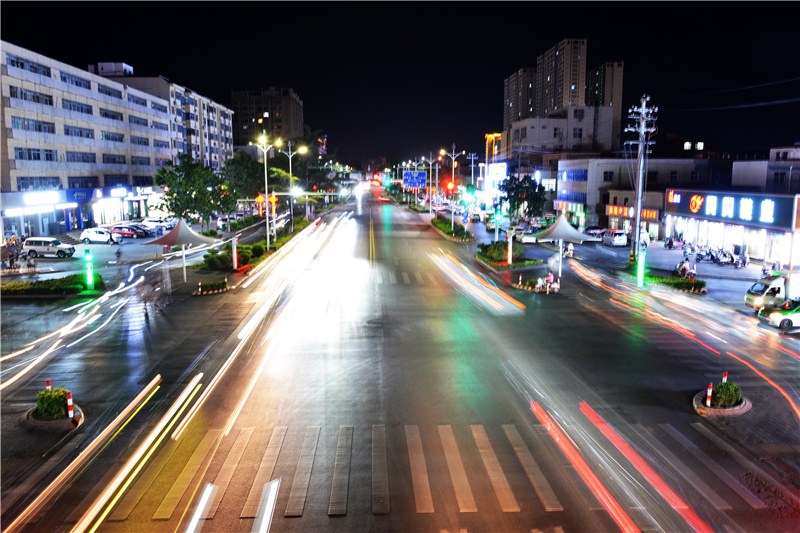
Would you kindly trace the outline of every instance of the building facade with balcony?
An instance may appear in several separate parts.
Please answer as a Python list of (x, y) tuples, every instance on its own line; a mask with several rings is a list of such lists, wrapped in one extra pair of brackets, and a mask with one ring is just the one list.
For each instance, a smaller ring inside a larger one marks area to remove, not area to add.
[(250, 142), (255, 142), (264, 130), (270, 140), (281, 138), (285, 140), (290, 140), (302, 137), (304, 133), (303, 102), (291, 88), (276, 89), (271, 87), (267, 89), (262, 88), (258, 90), (235, 90), (231, 92), (231, 107), (234, 113), (233, 128), (234, 145), (239, 146), (246, 146)]
[(564, 39), (537, 57), (536, 72), (536, 111), (535, 116), (543, 117), (569, 106), (585, 106), (586, 89), (586, 65), (587, 39)]
[(504, 103), (503, 130), (508, 130), (512, 128), (512, 124), (521, 120), (535, 116), (535, 108), (536, 72), (534, 68), (522, 68), (504, 80)]
[(0, 84), (3, 98), (0, 114), (5, 133), (0, 149), (0, 191), (2, 195), (2, 224), (4, 236), (13, 234), (31, 236), (52, 235), (101, 224), (144, 217), (160, 192), (152, 182), (159, 166), (173, 158), (171, 122), (172, 118), (166, 100), (0, 40)]

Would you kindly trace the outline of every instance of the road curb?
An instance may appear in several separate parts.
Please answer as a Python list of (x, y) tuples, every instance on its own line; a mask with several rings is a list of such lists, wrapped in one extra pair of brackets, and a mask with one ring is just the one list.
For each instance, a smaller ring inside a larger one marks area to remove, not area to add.
[(75, 414), (74, 418), (68, 418), (50, 421), (43, 421), (34, 419), (31, 415), (36, 408), (35, 406), (24, 413), (20, 418), (20, 424), (27, 428), (37, 430), (44, 430), (54, 432), (58, 432), (76, 429), (84, 423), (85, 419), (82, 410), (76, 403), (73, 407)]
[(694, 409), (699, 415), (704, 417), (713, 416), (727, 416), (743, 414), (747, 412), (752, 408), (752, 404), (747, 398), (743, 397), (740, 405), (728, 408), (711, 408), (705, 406), (704, 401), (708, 393), (706, 390), (698, 392), (693, 399), (693, 405)]
[(231, 290), (231, 288), (227, 287), (223, 289), (219, 289), (208, 291), (196, 291), (192, 293), (192, 296), (198, 296), (214, 294), (222, 293), (227, 292)]

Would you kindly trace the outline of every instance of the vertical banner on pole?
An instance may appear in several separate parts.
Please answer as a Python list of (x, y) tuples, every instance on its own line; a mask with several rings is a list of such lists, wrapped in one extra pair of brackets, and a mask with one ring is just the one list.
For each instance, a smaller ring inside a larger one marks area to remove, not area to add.
[(235, 236), (232, 242), (232, 265), (234, 270), (238, 270), (238, 260), (237, 247), (239, 236), (237, 236), (239, 235)]

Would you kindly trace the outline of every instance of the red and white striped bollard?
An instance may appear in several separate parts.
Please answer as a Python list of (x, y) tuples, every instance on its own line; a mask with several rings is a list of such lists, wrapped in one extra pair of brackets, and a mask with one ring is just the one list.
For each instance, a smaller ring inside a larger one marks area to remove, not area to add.
[(722, 383), (726, 383), (727, 381), (728, 373), (727, 371), (723, 373)]
[(68, 392), (67, 394), (68, 414), (68, 418), (73, 418), (74, 413), (73, 410), (73, 402), (71, 393)]
[(707, 391), (706, 404), (706, 406), (710, 408), (711, 403), (712, 391), (712, 383), (709, 383)]
[(519, 284), (521, 287), (522, 283), (522, 276), (520, 273), (519, 280)]
[(200, 293), (202, 292), (202, 288), (201, 281), (202, 280), (198, 279), (198, 293)]
[(51, 384), (50, 380), (47, 380), (46, 383), (46, 390), (51, 390)]

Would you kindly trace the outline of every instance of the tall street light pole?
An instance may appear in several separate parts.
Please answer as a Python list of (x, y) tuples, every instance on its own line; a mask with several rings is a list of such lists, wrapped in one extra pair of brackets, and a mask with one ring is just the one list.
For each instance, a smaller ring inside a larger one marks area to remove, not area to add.
[[(291, 194), (292, 188), (292, 159), (295, 154), (299, 153), (303, 154), (308, 152), (307, 146), (302, 146), (293, 152), (291, 148), (291, 141), (288, 141), (288, 151), (278, 150), (289, 157), (289, 189), (290, 215), (291, 233), (293, 233), (293, 201), (292, 203), (293, 194)], [(276, 146), (280, 147), (282, 143), (280, 139), (276, 142)]]
[[(267, 201), (268, 195), (268, 166), (267, 159), (269, 151), (274, 145), (268, 145), (266, 134), (259, 137), (257, 145), (255, 144), (264, 155), (264, 168), (265, 194), (264, 201)], [(269, 209), (265, 208), (266, 238), (266, 249), (268, 252), (270, 248), (269, 227)], [(252, 142), (247, 143), (252, 146)]]
[[(455, 143), (451, 146), (453, 147), (452, 152), (447, 152), (443, 149), (439, 150), (441, 155), (446, 155), (450, 157), (452, 161), (452, 178), (451, 178), (454, 188), (455, 188), (454, 180), (455, 178), (456, 158), (460, 155), (466, 154), (465, 150), (457, 154), (455, 148)], [(452, 199), (451, 195), (451, 231), (455, 232), (454, 231), (454, 211)]]
[(476, 153), (471, 153), (466, 156), (471, 162), (470, 164), (471, 172), (471, 183), (474, 188), (474, 170), (475, 166), (476, 166), (474, 162), (478, 157)]

